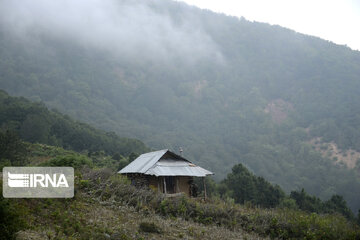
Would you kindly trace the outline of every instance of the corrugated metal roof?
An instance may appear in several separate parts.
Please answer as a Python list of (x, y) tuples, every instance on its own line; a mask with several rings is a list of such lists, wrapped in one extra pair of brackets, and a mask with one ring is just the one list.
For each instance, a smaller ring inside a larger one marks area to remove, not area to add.
[[(185, 159), (171, 152), (167, 149), (148, 153), (141, 155), (136, 159), (124, 168), (119, 171), (119, 173), (142, 173), (147, 175), (164, 176), (189, 176), (204, 177), (208, 175), (212, 175), (213, 173), (196, 165)], [(174, 159), (161, 159), (167, 152), (174, 156)]]
[(156, 163), (168, 150), (169, 149), (163, 149), (165, 150), (161, 150), (153, 152), (146, 153), (141, 155), (133, 161), (128, 165), (119, 171), (119, 173), (144, 173)]

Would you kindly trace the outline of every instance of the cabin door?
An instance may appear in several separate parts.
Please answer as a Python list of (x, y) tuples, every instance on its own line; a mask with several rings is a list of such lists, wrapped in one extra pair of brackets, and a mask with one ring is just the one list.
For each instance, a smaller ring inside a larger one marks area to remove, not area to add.
[(166, 193), (170, 194), (175, 193), (176, 193), (175, 182), (176, 181), (175, 177), (171, 176), (167, 176), (165, 177), (166, 187)]

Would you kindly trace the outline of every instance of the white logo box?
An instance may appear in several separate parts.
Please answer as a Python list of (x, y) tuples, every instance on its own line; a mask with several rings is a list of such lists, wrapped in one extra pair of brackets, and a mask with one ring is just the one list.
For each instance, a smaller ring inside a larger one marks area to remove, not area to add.
[(72, 198), (74, 195), (74, 169), (71, 167), (3, 167), (3, 197), (6, 198)]

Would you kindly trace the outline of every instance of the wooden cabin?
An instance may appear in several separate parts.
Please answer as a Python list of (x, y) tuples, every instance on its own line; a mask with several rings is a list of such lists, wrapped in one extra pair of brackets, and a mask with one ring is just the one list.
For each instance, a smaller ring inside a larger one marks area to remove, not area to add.
[[(193, 182), (193, 177), (200, 177), (204, 178), (208, 175), (212, 175), (213, 173), (192, 163), (188, 160), (166, 149), (147, 153), (141, 155), (125, 167), (118, 172), (121, 174), (126, 174), (131, 180), (133, 185), (140, 187), (142, 186), (146, 186), (165, 194), (173, 194), (184, 193), (188, 196), (192, 196), (196, 195), (196, 187)], [(206, 188), (204, 185), (205, 193), (206, 198)]]

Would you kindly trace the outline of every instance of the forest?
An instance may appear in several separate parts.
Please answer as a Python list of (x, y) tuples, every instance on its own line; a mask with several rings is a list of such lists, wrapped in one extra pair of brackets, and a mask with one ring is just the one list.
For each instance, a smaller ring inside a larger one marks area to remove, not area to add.
[[(24, 98), (19, 98), (11, 97), (5, 92), (0, 89), (0, 112), (1, 110), (0, 125), (5, 132), (4, 139), (10, 139), (14, 138), (14, 134), (20, 136), (23, 141), (34, 143), (41, 143), (61, 147), (65, 149), (69, 149), (80, 152), (85, 151), (90, 154), (102, 151), (107, 154), (112, 156), (119, 155), (127, 156), (131, 154), (137, 154), (145, 152), (148, 148), (140, 140), (125, 138), (121, 138), (113, 132), (107, 132), (96, 129), (85, 123), (75, 121), (68, 116), (55, 111), (49, 111), (44, 104), (34, 103)], [(17, 157), (7, 157), (6, 159), (17, 161)], [(13, 150), (21, 155), (21, 151)]]
[[(119, 170), (133, 160), (140, 154), (149, 150), (141, 141), (118, 137), (115, 133), (109, 134), (80, 122), (76, 122), (69, 117), (57, 112), (49, 111), (46, 107), (22, 98), (12, 97), (1, 91), (0, 100), (0, 108), (3, 114), (0, 124), (4, 130), (0, 130), (0, 167), (7, 166), (70, 166), (80, 170), (83, 166), (102, 168), (108, 168), (114, 171)], [(292, 191), (288, 197), (279, 185), (273, 185), (263, 178), (256, 176), (240, 163), (232, 167), (232, 171), (219, 184), (207, 177), (208, 192), (211, 197), (219, 197), (225, 201), (229, 197), (239, 204), (250, 204), (264, 208), (284, 207), (318, 213), (340, 213), (349, 220), (355, 221), (355, 216), (351, 211), (341, 195), (333, 195), (329, 200), (324, 201), (308, 194), (303, 189), (299, 191)], [(47, 125), (48, 132), (40, 131)], [(197, 186), (203, 186), (199, 182)], [(66, 136), (72, 134), (70, 138)], [(200, 188), (201, 192), (205, 189)]]
[[(111, 12), (114, 18), (107, 22), (87, 14), (90, 7), (76, 14), (89, 20), (92, 26), (76, 21), (77, 17), (67, 16), (73, 21), (70, 29), (61, 15), (40, 13), (30, 16), (32, 24), (26, 24), (26, 20), (16, 15), (18, 11), (8, 11), (6, 0), (1, 11), (0, 36), (0, 88), (12, 95), (25, 97), (37, 103), (28, 110), (29, 114), (20, 114), (4, 102), (1, 107), (1, 129), (14, 129), (25, 141), (45, 143), (81, 151), (86, 149), (94, 153), (102, 149), (109, 155), (119, 154), (123, 156), (144, 151), (147, 147), (141, 142), (124, 138), (139, 139), (152, 149), (168, 148), (176, 150), (182, 146), (186, 157), (216, 173), (216, 181), (223, 179), (232, 171), (232, 167), (240, 163), (253, 173), (281, 187), (286, 194), (303, 189), (308, 193), (326, 201), (335, 195), (342, 195), (354, 213), (360, 208), (360, 162), (356, 158), (352, 168), (332, 156), (323, 154), (311, 143), (318, 138), (321, 144), (336, 144), (342, 155), (348, 150), (360, 152), (360, 80), (360, 53), (343, 46), (277, 26), (250, 21), (198, 9), (182, 3), (164, 0), (156, 1), (134, 1), (124, 0), (116, 3), (114, 8), (98, 8)], [(44, 117), (45, 106), (54, 110), (49, 116)], [(67, 119), (56, 112), (64, 113), (77, 121)], [(7, 115), (16, 117), (14, 121), (7, 121)], [(88, 124), (103, 130), (93, 130)], [(35, 128), (42, 134), (35, 136)], [(127, 28), (123, 20), (131, 23)], [(88, 38), (84, 39), (79, 34), (85, 34)], [(5, 94), (1, 93), (2, 98), (7, 98)]]
[[(227, 232), (219, 226), (230, 229), (234, 233), (265, 237), (298, 238), (320, 237), (324, 238), (349, 239), (360, 236), (360, 208), (356, 216), (351, 210), (342, 196), (336, 195), (325, 201), (307, 193), (304, 189), (287, 194), (277, 185), (273, 185), (262, 177), (257, 176), (241, 164), (233, 166), (232, 170), (219, 184), (210, 178), (206, 179), (209, 197), (205, 202), (202, 197), (204, 193), (199, 183), (200, 191), (198, 198), (190, 199), (185, 197), (167, 198), (149, 189), (135, 188), (125, 176), (121, 176), (117, 171), (136, 158), (138, 154), (148, 150), (140, 141), (118, 137), (115, 133), (111, 134), (112, 141), (107, 140), (107, 133), (80, 122), (76, 122), (69, 117), (47, 109), (46, 107), (29, 101), (24, 98), (12, 97), (2, 91), (0, 105), (4, 113), (2, 120), (3, 128), (0, 132), (0, 166), (72, 166), (75, 170), (75, 197), (70, 199), (11, 199), (0, 197), (0, 239), (21, 239), (31, 236), (41, 237), (45, 228), (47, 238), (54, 239), (73, 237), (80, 239), (96, 238), (103, 239), (120, 231), (122, 237), (114, 239), (139, 239), (133, 234), (160, 234), (165, 239), (176, 232), (174, 229), (161, 229), (164, 222), (180, 218), (197, 222), (202, 225), (191, 228), (190, 237), (196, 229), (212, 226), (218, 226), (215, 230), (201, 230), (202, 234), (215, 234), (210, 239), (215, 239)], [(106, 216), (118, 215), (113, 206), (118, 206), (134, 217), (135, 226), (126, 226), (122, 224), (113, 224), (113, 219), (101, 219), (101, 223), (94, 224), (86, 221), (94, 216), (89, 216), (84, 219), (84, 212), (90, 212), (109, 205)], [(27, 127), (29, 123), (45, 122), (51, 127), (65, 119), (68, 126), (62, 132), (82, 126), (76, 135), (72, 135), (72, 141), (66, 141), (66, 136), (52, 131), (45, 132)], [(98, 137), (100, 145), (94, 145), (89, 135)], [(135, 220), (145, 212), (147, 222)], [(160, 223), (155, 224), (156, 215), (162, 216)], [(85, 135), (90, 141), (83, 141)], [(28, 133), (32, 129), (31, 140)], [(189, 233), (183, 232), (179, 237)], [(78, 142), (84, 143), (79, 147)], [(139, 230), (135, 229), (138, 224)]]

